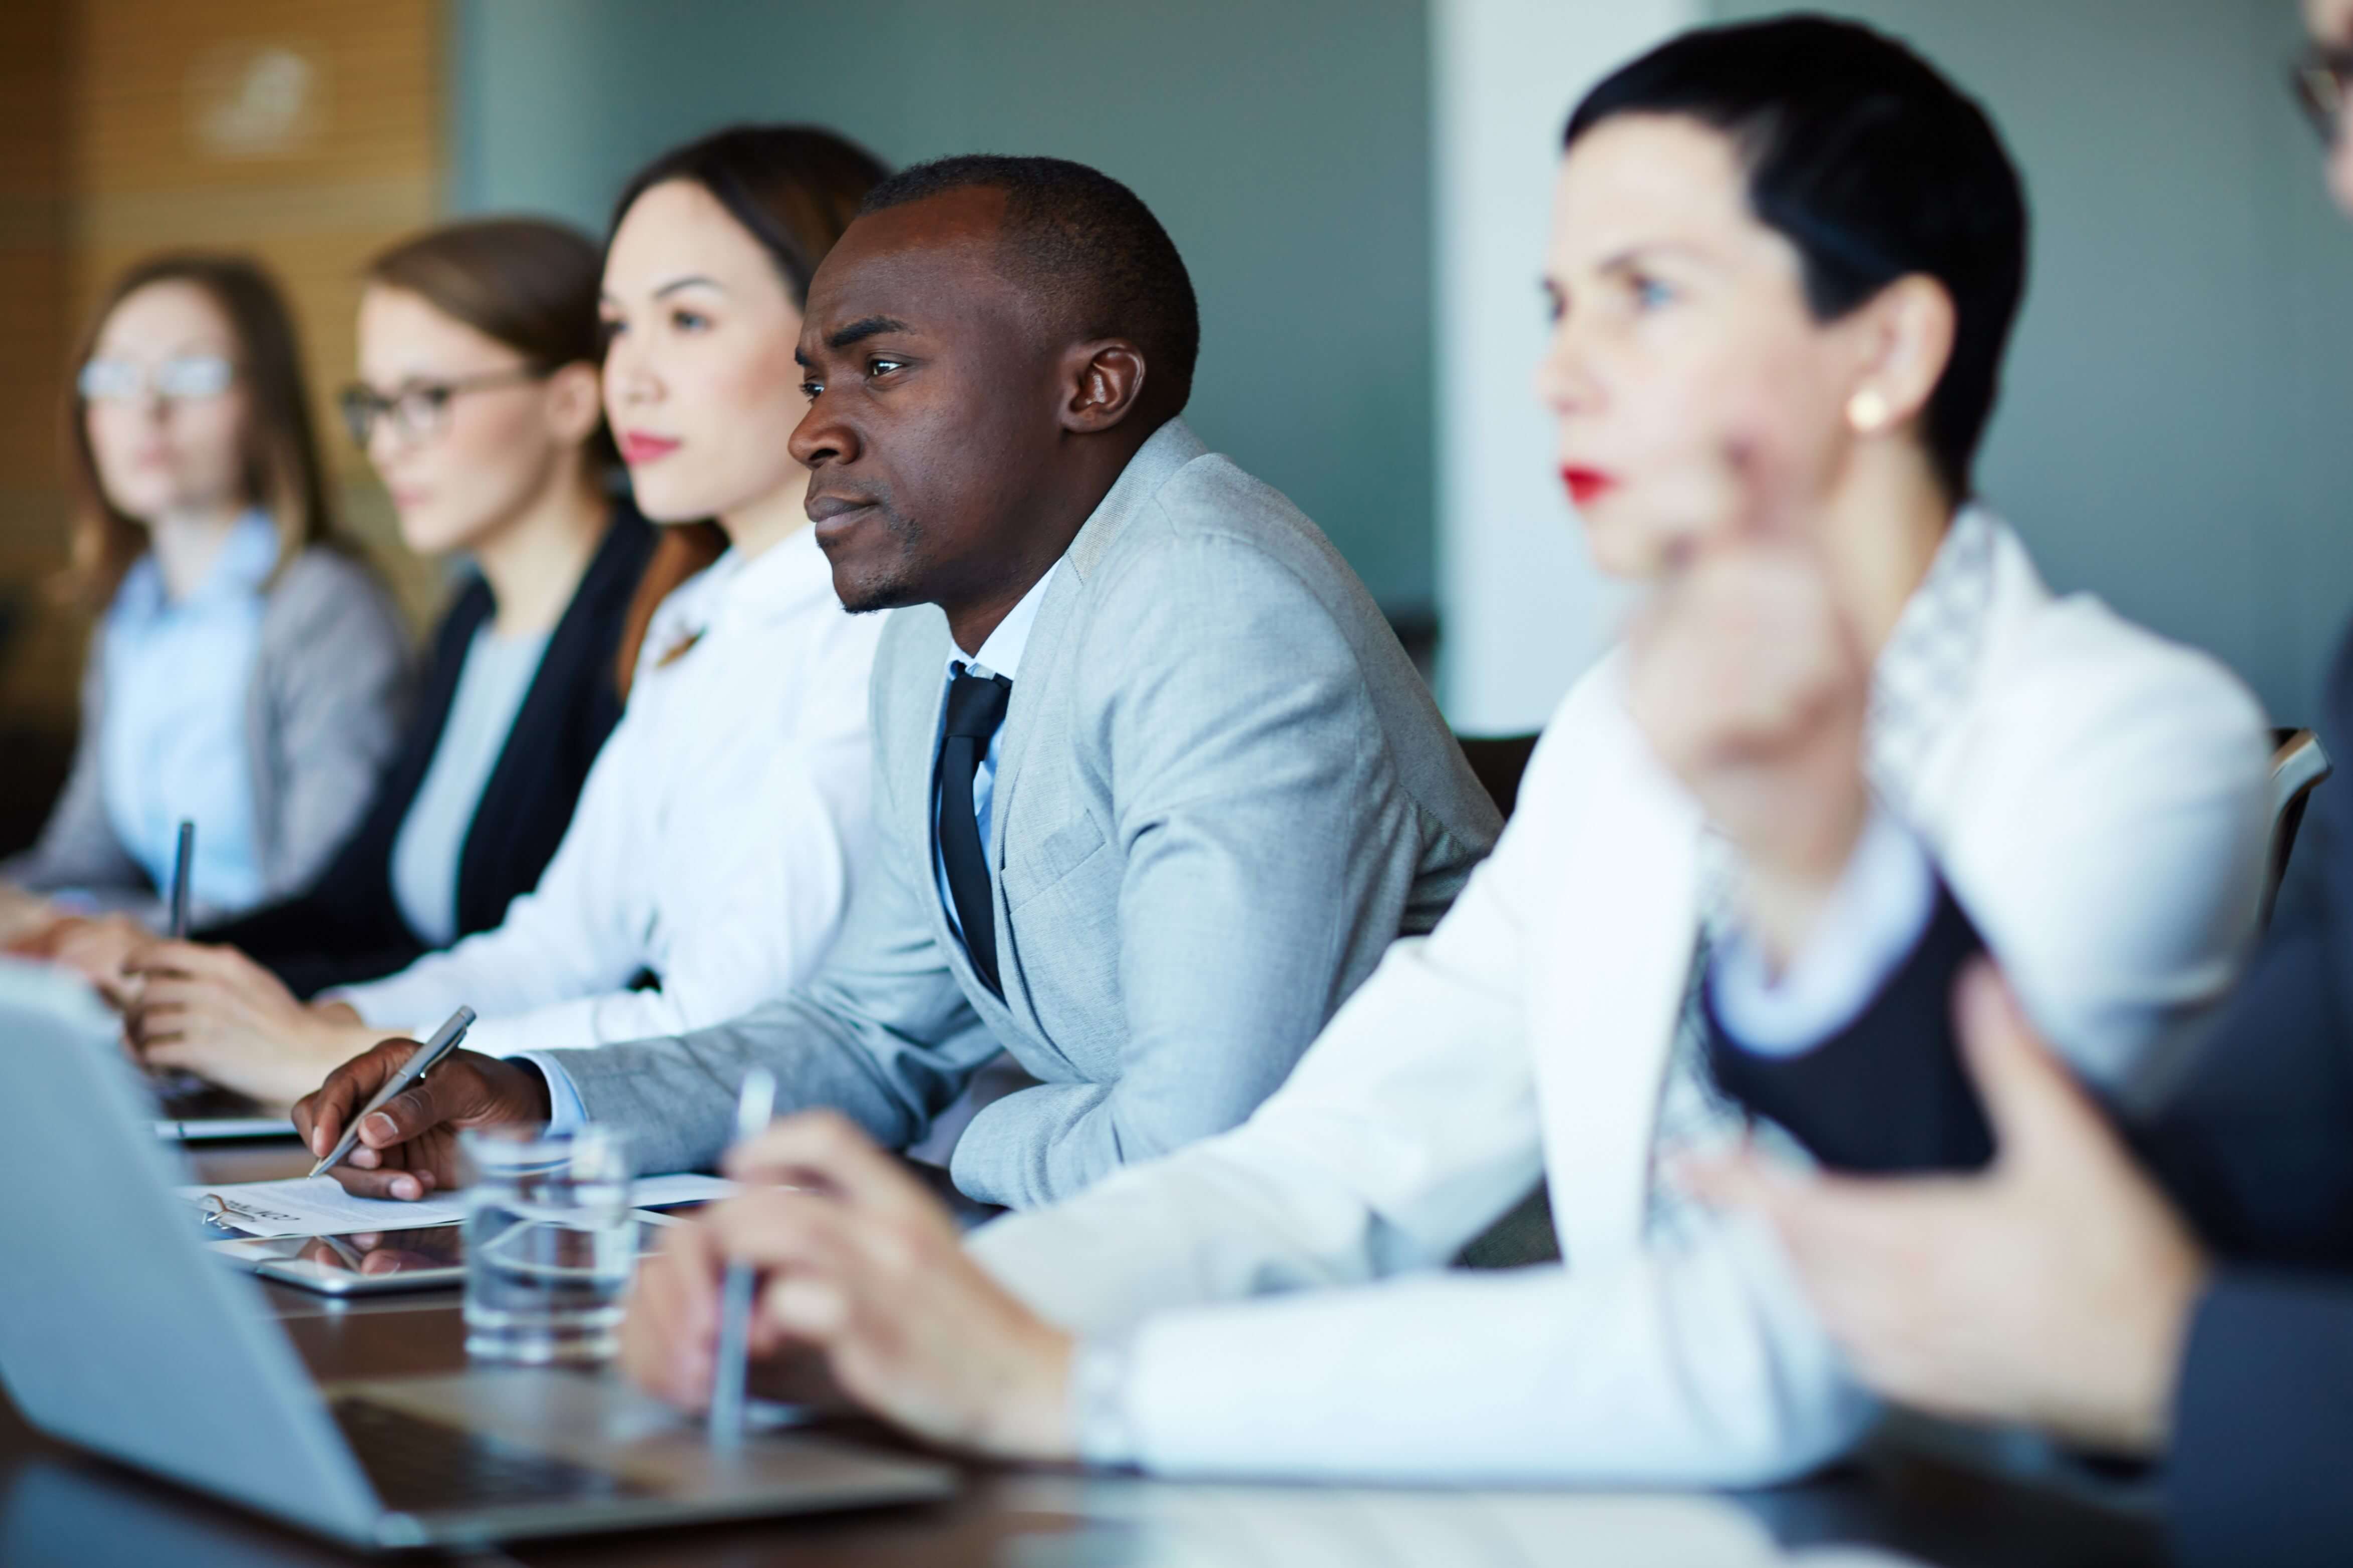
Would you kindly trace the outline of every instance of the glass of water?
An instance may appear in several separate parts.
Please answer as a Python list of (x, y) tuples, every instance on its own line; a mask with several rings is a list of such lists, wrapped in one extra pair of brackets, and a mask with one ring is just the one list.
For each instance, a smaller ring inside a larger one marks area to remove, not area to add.
[(509, 1126), (466, 1130), (459, 1140), (467, 1180), (465, 1314), (468, 1354), (480, 1359), (535, 1364), (598, 1363), (614, 1356), (636, 1249), (636, 1222), (630, 1207), (631, 1169), (626, 1138), (611, 1129), (592, 1125), (555, 1135), (538, 1126)]

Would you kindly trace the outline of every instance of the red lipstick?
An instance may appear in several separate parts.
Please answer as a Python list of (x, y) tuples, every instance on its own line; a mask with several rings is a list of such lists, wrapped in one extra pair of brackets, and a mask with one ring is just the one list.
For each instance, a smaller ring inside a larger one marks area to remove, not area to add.
[(1598, 469), (1571, 466), (1561, 469), (1561, 477), (1573, 503), (1581, 508), (1615, 487), (1618, 482), (1614, 477)]
[(640, 432), (626, 432), (621, 437), (618, 443), (625, 464), (634, 468), (653, 462), (677, 449), (681, 444), (678, 439)]

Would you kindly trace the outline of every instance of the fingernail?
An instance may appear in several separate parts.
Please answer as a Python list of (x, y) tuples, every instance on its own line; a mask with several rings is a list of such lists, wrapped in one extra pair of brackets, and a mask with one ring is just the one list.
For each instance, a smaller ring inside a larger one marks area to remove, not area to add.
[(369, 1117), (368, 1131), (371, 1136), (380, 1140), (389, 1140), (397, 1138), (397, 1126), (387, 1115), (378, 1113)]
[(409, 1178), (401, 1178), (393, 1183), (393, 1189), (396, 1195), (405, 1199), (415, 1199), (421, 1196), (421, 1189), (417, 1182)]

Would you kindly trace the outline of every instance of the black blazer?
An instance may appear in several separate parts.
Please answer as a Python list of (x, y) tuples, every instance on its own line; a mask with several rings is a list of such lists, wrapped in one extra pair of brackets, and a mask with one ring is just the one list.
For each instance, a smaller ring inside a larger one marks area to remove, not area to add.
[[(533, 888), (566, 829), (587, 772), (621, 711), (613, 671), (627, 610), (653, 545), (653, 529), (623, 502), (561, 617), (480, 795), (463, 841), (456, 882), (458, 932), (462, 936), (498, 926), (512, 899)], [(397, 972), (427, 950), (399, 912), (390, 882), (393, 844), (438, 747), (471, 639), (494, 609), (489, 585), (478, 578), (463, 591), (438, 626), (418, 711), (364, 818), (308, 894), (195, 932), (198, 941), (233, 944), (274, 971), (300, 995)]]
[[(2137, 1153), (2184, 1212), (2217, 1260), (2186, 1344), (2164, 1477), (2178, 1553), (2184, 1563), (2343, 1563), (2353, 1557), (2353, 780), (2341, 773), (2316, 789), (2295, 853), (2316, 873), (2295, 901), (2282, 901), (2262, 947), (2183, 1079), (2147, 1121), (2123, 1128)], [(1905, 968), (1851, 1026), (1784, 1070), (1737, 1051), (1716, 1026), (1711, 1048), (1732, 1092), (1816, 1148), (1852, 1157), (1858, 1142), (1852, 1079), (1877, 1079), (1884, 1091), (1862, 1142), (1868, 1158), (1835, 1163), (1883, 1169), (1974, 1163), (1983, 1153), (1983, 1119), (1958, 1066), (1949, 1005), (1952, 979), (1982, 942), (1948, 897)], [(2353, 634), (2347, 637), (2333, 673), (2322, 742), (2331, 757), (2353, 759)]]

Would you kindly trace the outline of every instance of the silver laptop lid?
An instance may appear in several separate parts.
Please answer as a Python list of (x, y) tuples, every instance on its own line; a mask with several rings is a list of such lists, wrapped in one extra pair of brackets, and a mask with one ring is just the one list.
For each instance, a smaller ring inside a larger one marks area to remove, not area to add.
[(40, 968), (0, 961), (0, 1249), (11, 1283), (0, 1295), (0, 1378), (27, 1422), (64, 1439), (348, 1539), (366, 1540), (381, 1510), (355, 1460), (251, 1281), (206, 1258), (191, 1215), (168, 1191), (178, 1176), (152, 1128), (153, 1110), (134, 1074), (125, 1070), (115, 1021), (79, 984)]

